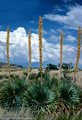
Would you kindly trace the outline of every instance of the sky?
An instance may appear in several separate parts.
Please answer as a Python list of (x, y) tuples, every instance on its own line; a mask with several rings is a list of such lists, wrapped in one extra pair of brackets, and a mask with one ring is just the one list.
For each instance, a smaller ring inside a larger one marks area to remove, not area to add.
[[(10, 63), (13, 64), (22, 65), (26, 67), (28, 67), (28, 61), (29, 57), (28, 50), (28, 31), (30, 28), (31, 32), (31, 37), (32, 57), (32, 67), (39, 67), (39, 38), (38, 34), (39, 20), (39, 16), (43, 17), (42, 18), (43, 38), (42, 37), (43, 49), (43, 67), (47, 67), (45, 66), (50, 63), (58, 65), (60, 62), (60, 35), (62, 30), (63, 32), (63, 37), (64, 35), (63, 42), (63, 62), (68, 63), (72, 62), (75, 66), (77, 53), (78, 35), (78, 28), (80, 25), (82, 29), (82, 0), (13, 0), (15, 1), (9, 0), (0, 0), (0, 62), (4, 62), (7, 63), (6, 54), (6, 42), (7, 30), (8, 24), (10, 27), (10, 46), (9, 50), (10, 56)], [(81, 49), (81, 54), (79, 63), (79, 67), (82, 68), (82, 47)]]

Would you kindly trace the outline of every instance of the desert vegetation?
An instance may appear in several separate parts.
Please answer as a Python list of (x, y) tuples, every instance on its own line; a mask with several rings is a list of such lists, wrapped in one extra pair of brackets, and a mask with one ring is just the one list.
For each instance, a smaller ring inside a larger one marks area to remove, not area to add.
[[(29, 30), (28, 42), (29, 58), (29, 62), (28, 69), (26, 68), (16, 69), (18, 68), (11, 69), (9, 59), (9, 28), (8, 26), (7, 35), (7, 48), (6, 46), (8, 69), (2, 74), (1, 72), (0, 77), (0, 117), (4, 118), (4, 119), (8, 117), (9, 119), (13, 118), (15, 119), (20, 118), (20, 120), (23, 119), (44, 120), (82, 120), (82, 86), (77, 85), (76, 82), (79, 78), (77, 80), (77, 75), (81, 46), (81, 29), (79, 26), (78, 41), (77, 54), (76, 58), (76, 62), (75, 69), (72, 63), (66, 64), (68, 63), (63, 63), (63, 58), (62, 60), (63, 54), (63, 40), (64, 40), (63, 36), (63, 32), (61, 32), (60, 47), (60, 63), (57, 67), (57, 65), (49, 64), (47, 65), (46, 69), (43, 69), (42, 64), (42, 54), (43, 56), (42, 49), (42, 19), (43, 18), (39, 17), (39, 55), (40, 67), (36, 72), (32, 71), (34, 70), (31, 66), (31, 57), (32, 53), (31, 48), (31, 31)], [(2, 69), (0, 69), (0, 71), (5, 71)]]

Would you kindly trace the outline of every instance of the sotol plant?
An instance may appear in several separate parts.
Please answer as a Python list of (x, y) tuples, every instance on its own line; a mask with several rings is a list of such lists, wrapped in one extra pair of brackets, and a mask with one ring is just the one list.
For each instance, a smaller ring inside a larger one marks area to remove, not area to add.
[(21, 109), (22, 108), (23, 100), (23, 94), (28, 87), (28, 83), (27, 80), (23, 79), (25, 78), (19, 79), (21, 78), (14, 77), (12, 81), (11, 87), (10, 84), (7, 82), (3, 83), (3, 86), (1, 86), (0, 91), (0, 105), (1, 107), (6, 109), (10, 111), (12, 110), (13, 111), (17, 111)]
[(40, 15), (39, 20), (39, 49), (40, 61), (40, 67), (41, 79), (42, 77), (42, 20)]
[(79, 26), (78, 39), (78, 43), (77, 54), (77, 58), (75, 67), (74, 76), (75, 78), (76, 76), (77, 70), (79, 62), (80, 55), (81, 47), (81, 27)]
[(10, 33), (9, 35), (10, 30), (9, 25), (7, 31), (7, 36), (6, 45), (7, 57), (8, 66), (9, 78), (9, 79), (11, 85), (10, 73), (10, 68), (9, 55), (9, 37)]
[(41, 86), (41, 84), (40, 83), (36, 83), (36, 84), (30, 86), (28, 90), (25, 92), (24, 97), (24, 101), (25, 107), (29, 108), (29, 106), (34, 116), (37, 116), (44, 113), (48, 113), (49, 112), (50, 114), (50, 111), (54, 110), (57, 105), (56, 99), (56, 95), (53, 93), (55, 92), (53, 92), (49, 89), (48, 88), (48, 87)]
[(28, 69), (30, 73), (31, 70), (31, 31), (29, 30), (28, 42), (29, 54), (29, 68)]
[(62, 56), (63, 52), (62, 54), (63, 48), (63, 32), (61, 32), (61, 36), (60, 45), (60, 77), (61, 79), (61, 75), (62, 63)]
[(80, 92), (78, 90), (71, 82), (67, 81), (63, 81), (63, 82), (60, 87), (60, 98), (62, 102), (63, 102), (65, 106), (69, 108), (73, 108), (80, 102), (78, 93)]

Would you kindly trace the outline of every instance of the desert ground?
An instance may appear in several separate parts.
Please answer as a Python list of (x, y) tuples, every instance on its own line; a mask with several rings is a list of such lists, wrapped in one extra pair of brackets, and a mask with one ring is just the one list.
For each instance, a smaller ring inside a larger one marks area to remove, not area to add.
[[(34, 119), (33, 118), (33, 117), (29, 110), (26, 111), (22, 110), (18, 113), (16, 112), (9, 111), (9, 112), (5, 110), (2, 108), (0, 108), (0, 118), (1, 118), (0, 120), (4, 120), (2, 119), (7, 120), (5, 119), (11, 120), (15, 119), (20, 120), (18, 119), (22, 120), (20, 119), (24, 120), (28, 118), (28, 120)], [(19, 67), (15, 66), (17, 67), (13, 67), (11, 66), (10, 70), (10, 74), (11, 78), (15, 77), (16, 79), (16, 77), (23, 78), (27, 79), (28, 71), (28, 69), (27, 68)], [(72, 81), (73, 83), (74, 85), (75, 83), (78, 87), (82, 88), (82, 71), (80, 70), (78, 71), (76, 77), (76, 81), (74, 82), (73, 81), (74, 71), (74, 69), (70, 69), (68, 73), (65, 74), (69, 77), (70, 77), (70, 81)], [(7, 81), (9, 80), (9, 76), (8, 69), (7, 67), (4, 67), (0, 68), (0, 83), (4, 82), (2, 81)], [(50, 70), (46, 71), (46, 69), (43, 69), (43, 73), (47, 72), (48, 73), (49, 73), (51, 78), (55, 77), (59, 78), (60, 72), (60, 70)], [(38, 74), (39, 72), (39, 68), (32, 68), (30, 73), (31, 75), (34, 74)], [(62, 77), (63, 77), (65, 72), (64, 71), (63, 69), (62, 71)], [(49, 120), (50, 120), (50, 116), (46, 119)], [(82, 113), (82, 108), (80, 112)], [(54, 118), (53, 120), (55, 120)], [(62, 118), (61, 120), (63, 120)]]
[[(22, 68), (18, 67), (17, 69), (17, 67), (15, 68), (11, 67), (10, 72), (11, 70), (11, 77), (14, 76), (19, 76), (20, 78), (25, 77), (27, 77), (28, 69), (29, 68)], [(0, 81), (8, 80), (8, 69), (6, 68), (0, 68)], [(80, 70), (79, 70), (76, 75), (76, 79), (75, 84), (79, 86), (80, 87), (82, 87), (82, 71)], [(49, 70), (48, 73), (50, 74), (51, 78), (54, 76), (59, 77), (60, 71), (61, 70)], [(32, 68), (30, 74), (35, 74), (39, 73), (39, 69), (37, 68)], [(67, 73), (68, 76), (72, 77), (73, 80), (74, 73), (74, 69), (70, 69), (72, 70), (68, 70), (71, 72)], [(43, 69), (43, 74), (46, 70), (47, 69)], [(63, 75), (63, 71), (65, 70), (62, 70), (62, 77)]]

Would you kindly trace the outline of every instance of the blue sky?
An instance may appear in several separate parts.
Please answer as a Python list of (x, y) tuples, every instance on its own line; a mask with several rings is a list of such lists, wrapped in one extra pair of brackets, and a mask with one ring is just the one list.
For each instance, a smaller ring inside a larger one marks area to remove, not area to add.
[[(38, 30), (39, 16), (41, 16), (43, 21), (43, 67), (45, 67), (47, 63), (49, 63), (58, 64), (60, 61), (60, 33), (62, 29), (64, 35), (63, 48), (63, 62), (72, 62), (75, 66), (77, 51), (78, 29), (78, 25), (82, 27), (82, 1), (80, 0), (61, 0), (61, 3), (60, 0), (13, 0), (15, 1), (7, 0), (0, 0), (0, 62), (7, 62), (6, 59), (6, 33), (7, 27), (9, 24), (10, 28), (10, 63), (13, 63), (23, 65), (27, 67), (28, 65), (28, 30), (31, 29), (32, 49), (32, 67), (36, 67), (39, 66), (39, 62), (38, 43)], [(81, 48), (81, 53), (79, 67), (81, 67), (82, 69), (82, 50)]]

